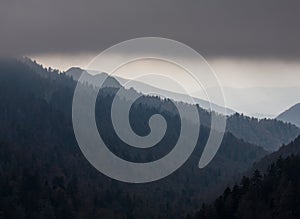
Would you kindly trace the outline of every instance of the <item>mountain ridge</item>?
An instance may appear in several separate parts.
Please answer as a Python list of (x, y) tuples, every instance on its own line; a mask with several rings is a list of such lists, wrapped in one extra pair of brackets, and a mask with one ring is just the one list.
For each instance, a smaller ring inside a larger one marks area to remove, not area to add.
[[(191, 104), (190, 99), (191, 97), (184, 94), (177, 93), (175, 92), (169, 91), (149, 85), (145, 83), (137, 81), (130, 81), (130, 86), (125, 88), (129, 89), (132, 88), (144, 94), (147, 93), (152, 93), (157, 94), (163, 98), (168, 98), (172, 99), (176, 101), (185, 102)], [(224, 114), (224, 109), (223, 107), (218, 105), (198, 98), (192, 97), (195, 102), (195, 103), (199, 104), (199, 106), (205, 109), (210, 111), (210, 110), (214, 111), (218, 113)], [(113, 80), (114, 78), (120, 85), (124, 86), (128, 81), (127, 79), (122, 78), (118, 76), (113, 77), (109, 76), (105, 73), (101, 73), (95, 72), (96, 76), (97, 77), (101, 77), (101, 74), (104, 74), (103, 78), (106, 77), (112, 81), (105, 86), (111, 87), (117, 87), (116, 82), (114, 85)], [(65, 72), (65, 74), (70, 76), (75, 80), (77, 81), (82, 73), (84, 72), (88, 74), (88, 75), (92, 77), (92, 75), (87, 72), (87, 71), (77, 67), (72, 67)], [(227, 108), (225, 108), (226, 115), (230, 115), (234, 113), (235, 111), (231, 109)], [(145, 94), (150, 96), (154, 94), (152, 94)], [(91, 71), (89, 70), (89, 72), (93, 72)]]
[(276, 118), (277, 119), (286, 122), (294, 124), (299, 127), (300, 127), (300, 103), (297, 103), (278, 115)]

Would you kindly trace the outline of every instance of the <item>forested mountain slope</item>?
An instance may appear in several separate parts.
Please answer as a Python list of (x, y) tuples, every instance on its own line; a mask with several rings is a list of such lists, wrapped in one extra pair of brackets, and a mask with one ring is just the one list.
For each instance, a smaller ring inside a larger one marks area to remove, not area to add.
[(270, 151), (275, 151), (279, 149), (283, 144), (287, 144), (291, 141), (295, 139), (300, 133), (298, 128), (294, 125), (285, 123), (281, 121), (274, 119), (259, 119), (247, 117), (237, 113), (227, 118), (227, 130), (233, 133), (237, 137), (243, 139), (248, 142), (262, 146), (265, 150)]
[[(272, 164), (269, 167), (266, 173), (262, 175), (259, 170), (254, 171), (253, 176), (249, 178), (245, 176), (238, 185), (237, 183), (233, 188), (227, 188), (222, 195), (217, 198), (213, 203), (208, 205), (203, 204), (201, 209), (193, 217), (189, 215), (185, 217), (188, 219), (194, 218), (195, 219), (233, 219), (237, 218), (251, 219), (255, 218), (259, 219), (284, 218), (295, 219), (300, 218), (300, 174), (299, 170), (300, 162), (300, 155), (292, 155), (285, 158), (280, 158)], [(300, 146), (298, 141), (298, 147)]]
[[(4, 218), (129, 218), (161, 218), (175, 218), (190, 210), (196, 209), (197, 203), (212, 199), (217, 193), (223, 189), (226, 183), (233, 175), (243, 172), (255, 161), (267, 153), (262, 148), (245, 142), (236, 138), (232, 134), (227, 133), (217, 154), (211, 163), (203, 169), (198, 168), (198, 163), (209, 132), (208, 128), (202, 126), (199, 140), (196, 149), (190, 158), (178, 171), (166, 178), (150, 184), (134, 185), (118, 182), (103, 175), (93, 168), (83, 156), (77, 145), (72, 128), (71, 113), (72, 94), (75, 84), (72, 79), (64, 75), (53, 76), (56, 72), (42, 70), (47, 72), (46, 76), (37, 73), (30, 67), (16, 60), (5, 60), (0, 62), (0, 189), (0, 215)], [(137, 161), (148, 161), (164, 155), (170, 148), (159, 145), (150, 151), (128, 151), (128, 146), (120, 142), (116, 137), (109, 120), (109, 106), (113, 96), (113, 90), (107, 88), (98, 98), (97, 106), (101, 108), (96, 115), (106, 127), (103, 134), (111, 144), (111, 150), (126, 159)], [(155, 107), (141, 106), (137, 105), (133, 110), (133, 114), (143, 115), (139, 117), (132, 117), (132, 124), (141, 134), (147, 133), (148, 127), (144, 125), (149, 115), (159, 112)], [(164, 142), (171, 147), (178, 135), (179, 129), (178, 117), (164, 109), (163, 114), (169, 124)], [(169, 102), (154, 98), (157, 104), (170, 104)], [(101, 124), (98, 124), (101, 132)]]
[(288, 144), (286, 145), (284, 145), (277, 151), (267, 155), (262, 159), (255, 163), (253, 169), (258, 169), (262, 171), (266, 171), (269, 165), (275, 162), (281, 157), (281, 158), (285, 158), (292, 155), (300, 155), (300, 136)]
[[(236, 113), (234, 115), (232, 110), (228, 109), (230, 115), (228, 116), (227, 123), (227, 130), (232, 133), (237, 137), (243, 139), (248, 142), (264, 147), (265, 150), (270, 151), (276, 151), (282, 144), (286, 144), (295, 138), (300, 134), (300, 129), (294, 125), (285, 123), (274, 119), (262, 119), (252, 118)], [(201, 121), (202, 125), (209, 127), (210, 125), (210, 115), (207, 111), (200, 108)], [(83, 70), (79, 68), (71, 68), (65, 73), (75, 79), (75, 80), (79, 78)], [(121, 86), (116, 79), (109, 76), (106, 82), (106, 86), (117, 88)], [(203, 100), (195, 99), (195, 102), (199, 103), (200, 107), (204, 105), (204, 109), (209, 108), (209, 104)], [(151, 91), (159, 91), (168, 96), (169, 93), (166, 91), (153, 88), (149, 89)], [(214, 105), (212, 102), (212, 110), (217, 109), (216, 112), (222, 111), (220, 106)], [(140, 85), (140, 82), (134, 82), (137, 87), (142, 87), (147, 85)], [(103, 73), (96, 76), (101, 78), (106, 73)], [(182, 101), (188, 98), (183, 97)], [(193, 118), (189, 118), (187, 119), (193, 120)], [(134, 92), (131, 88), (131, 92)], [(176, 96), (178, 100), (178, 95)]]

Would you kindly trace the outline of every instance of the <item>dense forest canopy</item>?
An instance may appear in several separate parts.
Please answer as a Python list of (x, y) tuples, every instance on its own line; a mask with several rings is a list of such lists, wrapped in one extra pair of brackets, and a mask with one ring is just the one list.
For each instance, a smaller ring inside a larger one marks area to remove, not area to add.
[(270, 165), (268, 171), (263, 175), (259, 170), (255, 170), (252, 177), (243, 177), (240, 183), (235, 185), (231, 188), (227, 188), (221, 197), (220, 195), (211, 205), (203, 204), (201, 209), (193, 217), (187, 214), (186, 219), (194, 218), (195, 219), (231, 219), (240, 218), (251, 219), (256, 218), (260, 219), (283, 218), (295, 219), (300, 218), (300, 174), (299, 170), (300, 162), (300, 156), (292, 155), (286, 158), (280, 158), (274, 163)]

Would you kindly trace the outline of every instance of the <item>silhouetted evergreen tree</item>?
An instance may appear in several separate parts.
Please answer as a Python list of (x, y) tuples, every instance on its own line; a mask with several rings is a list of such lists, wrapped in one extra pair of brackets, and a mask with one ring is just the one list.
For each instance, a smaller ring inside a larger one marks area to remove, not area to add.
[[(267, 173), (262, 176), (258, 170), (255, 170), (251, 178), (243, 177), (240, 185), (235, 185), (231, 191), (227, 188), (222, 195), (209, 205), (203, 205), (201, 209), (194, 216), (195, 219), (241, 218), (260, 218), (264, 219), (275, 218), (289, 218), (293, 219), (300, 218), (300, 173), (299, 169), (300, 163), (300, 156), (295, 156), (293, 155), (284, 159), (280, 159), (275, 163), (271, 165)], [(190, 218), (188, 215), (186, 218)]]

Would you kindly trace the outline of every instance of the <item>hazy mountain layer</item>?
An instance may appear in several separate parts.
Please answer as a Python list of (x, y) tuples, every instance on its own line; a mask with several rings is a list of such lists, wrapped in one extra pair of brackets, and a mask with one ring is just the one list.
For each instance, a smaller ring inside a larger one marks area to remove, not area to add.
[[(300, 129), (290, 124), (285, 124), (282, 122), (271, 119), (260, 119), (252, 118), (238, 114), (234, 114), (227, 117), (227, 130), (239, 138), (243, 139), (248, 142), (264, 147), (265, 150), (274, 151), (278, 149), (282, 144), (286, 144), (295, 138), (300, 134)], [(140, 82), (133, 82), (134, 87), (140, 90), (146, 90), (164, 94), (166, 96), (174, 99), (177, 101), (181, 100), (183, 103), (188, 98), (184, 95), (174, 93), (156, 88)], [(105, 87), (120, 88), (121, 84), (120, 83), (125, 83), (127, 80), (121, 78), (117, 78), (120, 82), (109, 76), (104, 85)], [(201, 124), (204, 126), (210, 127), (210, 114), (204, 110), (200, 110), (200, 114)], [(78, 68), (72, 68), (65, 73), (77, 80), (82, 73), (82, 69)], [(203, 109), (209, 109), (210, 107), (208, 102), (199, 99), (195, 99)], [(218, 112), (223, 112), (219, 105), (212, 104), (212, 109)], [(103, 73), (94, 76), (101, 80), (108, 76)], [(153, 105), (153, 101), (145, 101), (145, 104), (152, 108)], [(130, 88), (127, 93), (135, 93), (136, 91)], [(232, 110), (228, 109), (228, 114), (233, 114)], [(194, 118), (187, 117), (188, 120), (194, 121)], [(174, 110), (170, 108), (166, 108), (170, 112)], [(190, 107), (186, 103), (186, 107)], [(129, 97), (135, 95), (128, 95)]]
[(248, 142), (262, 146), (265, 150), (270, 151), (276, 151), (281, 146), (288, 143), (293, 140), (300, 134), (299, 129), (294, 125), (285, 123), (281, 121), (274, 119), (262, 119), (252, 118), (238, 114), (235, 114), (227, 118), (227, 130), (231, 132), (239, 138), (243, 139)]
[[(144, 93), (144, 94), (151, 93), (159, 95), (161, 97), (165, 98), (169, 98), (176, 101), (179, 101), (191, 104), (191, 97), (184, 94), (178, 93), (173, 92), (158, 88), (139, 81), (130, 81), (130, 86), (125, 88), (129, 89), (132, 88), (139, 92)], [(234, 110), (227, 108), (224, 109), (224, 107), (218, 105), (198, 98), (193, 98), (193, 101), (198, 104), (202, 108), (224, 114), (224, 113), (226, 109), (226, 115), (230, 115), (234, 113)], [(124, 86), (128, 81), (129, 80), (119, 77), (108, 77), (109, 81), (106, 81), (106, 86), (111, 87), (117, 87), (121, 85)], [(71, 76), (74, 80), (78, 80), (80, 76), (84, 70), (83, 70), (79, 68), (71, 68), (65, 72), (65, 74)], [(99, 73), (95, 72), (95, 74), (97, 73), (97, 77), (107, 77), (107, 74), (103, 73)]]
[(296, 104), (287, 110), (283, 112), (279, 115), (278, 114), (277, 119), (282, 121), (291, 123), (297, 125), (299, 128), (300, 126), (300, 104)]
[[(290, 87), (252, 87), (240, 88), (224, 87), (223, 89), (226, 102), (227, 106), (231, 108), (240, 113), (243, 113), (247, 115), (256, 117), (261, 118), (274, 118), (281, 112), (288, 108), (288, 107), (300, 102), (300, 96), (298, 95), (300, 91), (300, 86), (294, 86)], [(216, 88), (210, 88), (210, 93), (214, 93)], [(196, 93), (194, 95), (201, 98), (201, 92)]]

